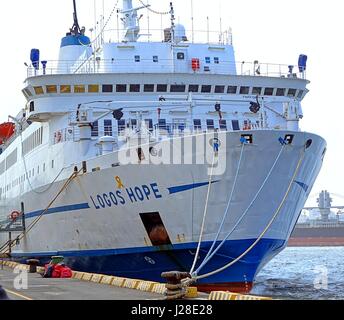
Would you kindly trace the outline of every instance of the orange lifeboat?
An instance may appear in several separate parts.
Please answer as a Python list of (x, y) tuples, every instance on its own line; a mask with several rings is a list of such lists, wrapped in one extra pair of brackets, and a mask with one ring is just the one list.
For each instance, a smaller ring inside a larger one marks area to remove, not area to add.
[(15, 131), (15, 124), (10, 122), (8, 122), (0, 124), (0, 144), (2, 144), (6, 141), (12, 137)]

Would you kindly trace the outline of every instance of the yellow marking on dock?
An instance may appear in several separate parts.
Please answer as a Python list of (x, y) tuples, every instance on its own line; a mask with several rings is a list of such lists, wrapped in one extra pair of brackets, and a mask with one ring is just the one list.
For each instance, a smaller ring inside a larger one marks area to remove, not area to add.
[(137, 290), (147, 292), (152, 292), (153, 288), (156, 283), (155, 282), (141, 281), (140, 280), (139, 286), (138, 284)]
[(153, 287), (152, 291), (153, 293), (162, 294), (164, 295), (166, 292), (167, 291), (166, 286), (167, 285), (163, 284), (156, 283)]
[(91, 281), (93, 274), (88, 273), (84, 273), (81, 280), (89, 282)]
[(125, 279), (123, 286), (123, 288), (132, 289), (137, 289), (138, 286), (140, 282), (140, 280), (130, 279)]
[(256, 301), (273, 300), (272, 298), (255, 296), (238, 294), (234, 293), (227, 292), (223, 292), (219, 291), (220, 292), (212, 292), (209, 296), (208, 300), (213, 301)]
[(111, 285), (114, 279), (114, 277), (112, 276), (103, 276), (101, 282), (101, 284), (107, 285)]
[(114, 277), (114, 278), (111, 285), (117, 287), (122, 288), (124, 284), (125, 280), (126, 279), (122, 278)]
[(104, 275), (97, 274), (93, 274), (91, 280), (91, 282), (98, 283), (98, 284), (101, 283), (103, 276)]
[(13, 291), (5, 288), (5, 291), (10, 294), (16, 296), (25, 300), (31, 301), (35, 300), (31, 298), (26, 296)]

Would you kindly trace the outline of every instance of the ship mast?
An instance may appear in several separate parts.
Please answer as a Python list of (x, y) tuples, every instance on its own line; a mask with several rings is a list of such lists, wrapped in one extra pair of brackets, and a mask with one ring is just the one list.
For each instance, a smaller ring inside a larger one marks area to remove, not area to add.
[(142, 9), (144, 9), (150, 7), (149, 5), (143, 6), (137, 8), (133, 8), (132, 0), (123, 0), (123, 9), (121, 10), (122, 16), (123, 14), (122, 20), (124, 28), (124, 31), (123, 42), (135, 42), (138, 40), (140, 31), (139, 20), (140, 20), (142, 16), (138, 17), (138, 11)]
[(83, 35), (84, 33), (84, 29), (81, 29), (79, 24), (77, 15), (76, 0), (73, 0), (73, 9), (74, 7), (73, 18), (74, 22), (72, 28), (70, 30), (71, 35)]

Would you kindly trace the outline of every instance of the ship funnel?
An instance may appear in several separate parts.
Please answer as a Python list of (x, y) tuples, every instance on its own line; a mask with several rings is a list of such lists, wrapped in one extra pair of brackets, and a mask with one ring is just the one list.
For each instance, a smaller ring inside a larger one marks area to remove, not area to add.
[(66, 35), (66, 36), (62, 38), (60, 49), (58, 69), (59, 73), (70, 73), (75, 65), (79, 60), (84, 61), (91, 57), (93, 52), (90, 39), (85, 35), (85, 28), (80, 28), (77, 15), (76, 2), (77, 1), (73, 0), (74, 13), (73, 14), (73, 20), (74, 22), (72, 27)]

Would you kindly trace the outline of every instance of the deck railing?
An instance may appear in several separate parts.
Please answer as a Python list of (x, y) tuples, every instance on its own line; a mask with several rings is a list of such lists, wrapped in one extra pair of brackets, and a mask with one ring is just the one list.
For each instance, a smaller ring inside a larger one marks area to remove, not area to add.
[(201, 63), (200, 70), (194, 71), (191, 66), (191, 60), (184, 68), (176, 64), (174, 60), (164, 59), (160, 59), (157, 63), (150, 59), (148, 60), (141, 59), (140, 62), (136, 62), (132, 59), (120, 59), (106, 60), (90, 58), (90, 59), (76, 63), (73, 61), (48, 61), (45, 69), (40, 68), (38, 70), (31, 66), (27, 67), (27, 77), (46, 75), (81, 74), (95, 74), (118, 73), (122, 74), (135, 73), (145, 74), (160, 73), (215, 74), (224, 75), (253, 76), (287, 78), (291, 78), (306, 79), (306, 72), (301, 70), (298, 66), (268, 63), (246, 62), (219, 61), (219, 64), (211, 64)]

